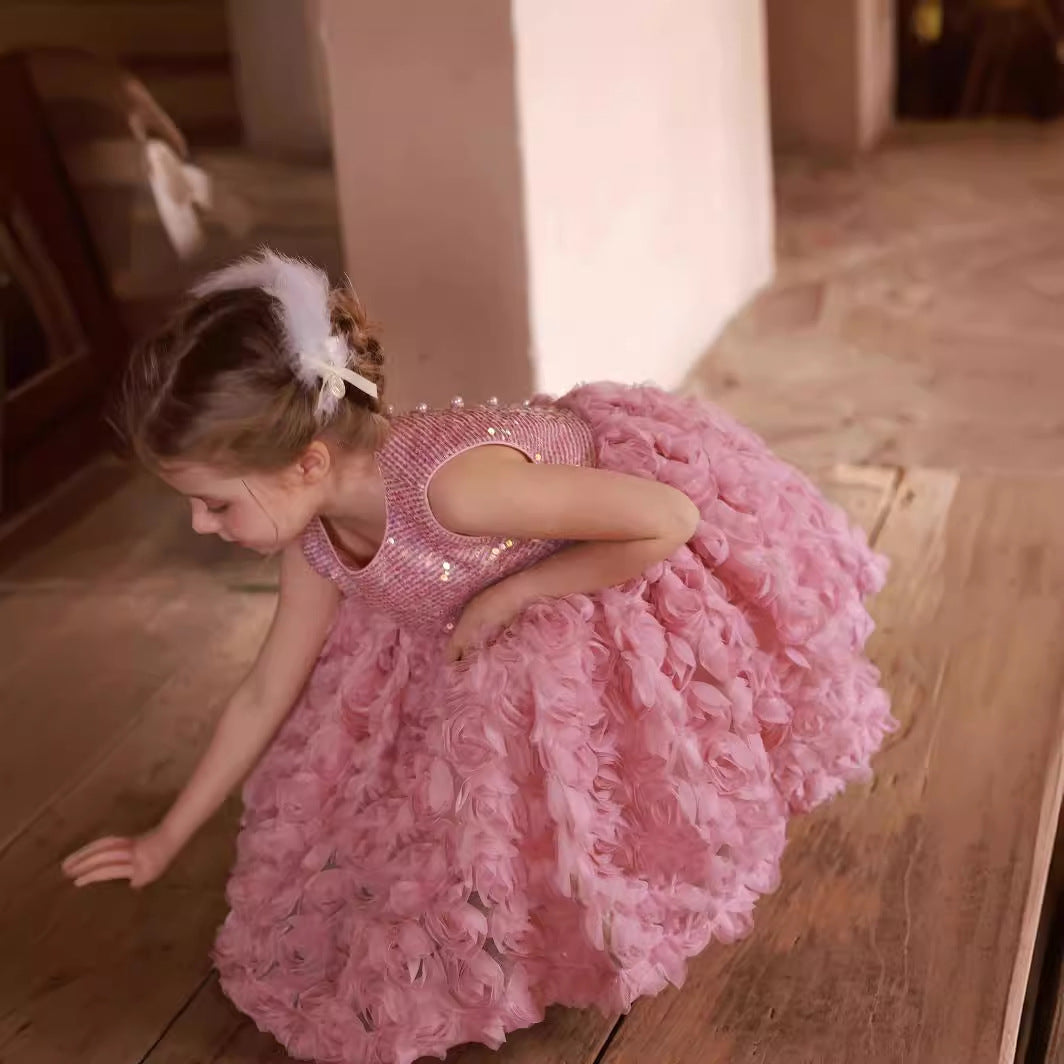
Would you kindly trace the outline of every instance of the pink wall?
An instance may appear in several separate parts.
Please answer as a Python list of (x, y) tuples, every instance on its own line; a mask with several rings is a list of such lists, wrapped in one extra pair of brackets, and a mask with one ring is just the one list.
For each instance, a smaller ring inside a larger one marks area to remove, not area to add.
[(859, 115), (859, 144), (862, 149), (873, 147), (890, 127), (894, 119), (896, 80), (896, 19), (895, 0), (861, 0), (863, 6), (858, 25)]
[(227, 0), (227, 11), (236, 76), (238, 100), (247, 144), (257, 151), (280, 156), (327, 158), (330, 150), (330, 125), (318, 34), (318, 0)]
[(459, 393), (483, 399), (491, 394), (518, 397), (532, 389), (532, 371), (529, 361), (527, 281), (509, 6), (501, 0), (321, 0), (334, 123), (334, 154), (348, 269), (377, 319), (384, 323), (391, 393), (397, 402), (440, 401)]
[(535, 357), (540, 381), (550, 391), (562, 390), (576, 378), (654, 379), (667, 386), (677, 385), (739, 306), (770, 277), (773, 264), (773, 216), (764, 33), (761, 5), (750, 0), (594, 0), (565, 4), (515, 0), (514, 9)]
[(742, 0), (572, 0), (564, 5), (533, 0), (389, 0), (321, 0), (333, 115), (334, 147), (346, 251), (353, 277), (385, 328), (397, 401), (437, 401), (452, 395), (518, 397), (534, 384), (555, 392), (596, 376), (677, 384), (728, 318), (771, 275), (773, 221), (763, 23), (760, 3)]

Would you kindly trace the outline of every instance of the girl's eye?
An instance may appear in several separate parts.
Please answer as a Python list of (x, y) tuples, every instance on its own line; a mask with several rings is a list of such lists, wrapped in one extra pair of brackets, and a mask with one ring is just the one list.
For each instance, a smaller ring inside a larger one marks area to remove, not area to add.
[(221, 514), (227, 511), (229, 507), (229, 503), (220, 503), (222, 504), (207, 505), (207, 512), (213, 515)]

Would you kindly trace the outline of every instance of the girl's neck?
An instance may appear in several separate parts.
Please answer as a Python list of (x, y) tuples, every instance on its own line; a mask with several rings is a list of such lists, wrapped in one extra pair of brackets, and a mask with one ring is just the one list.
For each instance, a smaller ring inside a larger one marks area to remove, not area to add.
[(336, 453), (329, 484), (320, 509), (320, 516), (335, 528), (352, 530), (361, 536), (383, 534), (386, 516), (385, 492), (375, 453), (368, 451), (361, 451), (352, 454)]

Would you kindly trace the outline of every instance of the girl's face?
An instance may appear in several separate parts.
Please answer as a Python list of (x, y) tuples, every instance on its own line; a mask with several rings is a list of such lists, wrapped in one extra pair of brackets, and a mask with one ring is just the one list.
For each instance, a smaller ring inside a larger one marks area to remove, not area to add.
[(207, 465), (189, 462), (171, 465), (161, 474), (162, 480), (189, 499), (193, 529), (200, 534), (212, 534), (265, 555), (276, 553), (297, 539), (317, 512), (319, 480), (314, 477), (308, 478), (300, 465), (276, 473), (251, 473), (242, 475)]

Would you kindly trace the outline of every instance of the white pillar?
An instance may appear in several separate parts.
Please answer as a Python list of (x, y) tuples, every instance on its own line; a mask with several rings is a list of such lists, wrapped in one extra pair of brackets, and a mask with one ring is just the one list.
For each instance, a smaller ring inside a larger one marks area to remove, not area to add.
[(761, 4), (749, 0), (474, 0), (321, 0), (332, 108), (334, 152), (348, 266), (374, 314), (383, 320), (398, 401), (439, 401), (451, 394), (517, 396), (534, 386), (558, 392), (581, 380), (605, 378), (676, 385), (714, 339), (725, 322), (772, 273), (773, 226), (764, 27)]
[(226, 0), (239, 105), (247, 146), (266, 154), (297, 158), (326, 159), (330, 151), (330, 124), (321, 51), (319, 0)]

